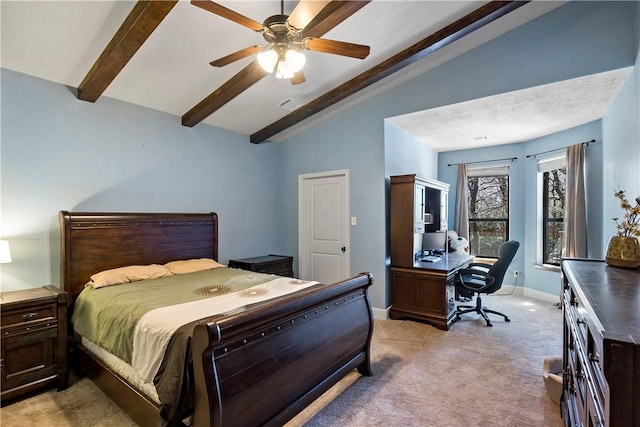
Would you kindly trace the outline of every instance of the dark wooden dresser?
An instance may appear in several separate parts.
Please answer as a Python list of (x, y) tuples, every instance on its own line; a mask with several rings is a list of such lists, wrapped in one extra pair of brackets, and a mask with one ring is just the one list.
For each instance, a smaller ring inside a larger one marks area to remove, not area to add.
[(275, 255), (271, 254), (269, 255), (249, 258), (229, 260), (228, 267), (237, 268), (257, 272), (271, 274), (288, 277), (293, 277), (293, 257), (289, 256)]
[(561, 408), (565, 426), (640, 427), (640, 271), (636, 269), (626, 269), (609, 266), (602, 261), (567, 259), (562, 262), (564, 286), (563, 297), (564, 325), (563, 373), (563, 392)]
[(1, 331), (1, 390), (0, 398), (2, 402), (56, 382), (59, 390), (65, 389), (68, 383), (67, 368), (67, 349), (66, 345), (67, 309), (68, 300), (67, 293), (53, 286), (45, 286), (40, 288), (28, 289), (3, 293), (0, 301)]

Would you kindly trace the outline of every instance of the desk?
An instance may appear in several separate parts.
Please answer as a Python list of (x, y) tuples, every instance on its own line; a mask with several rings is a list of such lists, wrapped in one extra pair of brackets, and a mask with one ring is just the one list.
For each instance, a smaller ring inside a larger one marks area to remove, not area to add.
[(455, 274), (458, 270), (467, 266), (472, 260), (474, 256), (454, 253), (444, 255), (441, 260), (433, 263), (416, 261), (412, 267), (397, 267), (391, 266), (391, 282), (392, 306), (389, 315), (391, 319), (398, 319), (413, 318), (426, 321), (439, 329), (448, 330), (455, 315), (455, 291), (454, 280)]

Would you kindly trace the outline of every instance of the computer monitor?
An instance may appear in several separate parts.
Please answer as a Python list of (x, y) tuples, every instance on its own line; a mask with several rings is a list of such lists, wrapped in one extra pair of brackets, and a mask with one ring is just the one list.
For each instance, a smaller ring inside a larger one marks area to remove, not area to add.
[(423, 234), (423, 244), (422, 248), (425, 253), (428, 253), (436, 251), (444, 253), (446, 249), (447, 234), (445, 230), (440, 232), (429, 232)]

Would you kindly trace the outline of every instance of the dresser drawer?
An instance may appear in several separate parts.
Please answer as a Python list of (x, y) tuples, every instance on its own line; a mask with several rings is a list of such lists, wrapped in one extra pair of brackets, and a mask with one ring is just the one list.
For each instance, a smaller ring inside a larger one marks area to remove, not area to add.
[(565, 292), (565, 304), (569, 303), (565, 307), (565, 314), (571, 324), (572, 323), (575, 327), (576, 336), (580, 341), (581, 345), (584, 349), (587, 345), (588, 333), (587, 316), (585, 308), (575, 294), (573, 290), (569, 288)]

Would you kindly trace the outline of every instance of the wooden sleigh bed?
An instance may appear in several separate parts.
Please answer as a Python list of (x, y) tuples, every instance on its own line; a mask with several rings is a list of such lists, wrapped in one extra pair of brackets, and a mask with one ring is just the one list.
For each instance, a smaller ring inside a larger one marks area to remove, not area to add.
[[(333, 284), (314, 285), (296, 292), (252, 305), (250, 309), (236, 314), (206, 318), (196, 324), (191, 341), (194, 410), (192, 420), (194, 426), (234, 426), (283, 425), (355, 368), (363, 375), (371, 376), (370, 345), (373, 328), (373, 317), (367, 290), (372, 283), (371, 275), (363, 273), (352, 278)], [(79, 213), (63, 211), (59, 215), (61, 231), (61, 280), (63, 289), (70, 294), (69, 314), (73, 312), (75, 302), (91, 275), (104, 270), (131, 265), (163, 264), (171, 261), (204, 258), (218, 259), (218, 220), (216, 214), (124, 213)], [(74, 345), (81, 370), (140, 425), (176, 424), (176, 420), (164, 420), (159, 405), (104, 363), (78, 341)]]

